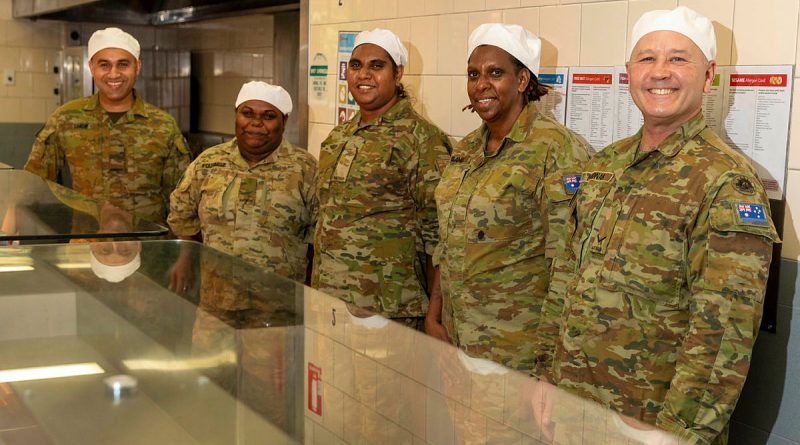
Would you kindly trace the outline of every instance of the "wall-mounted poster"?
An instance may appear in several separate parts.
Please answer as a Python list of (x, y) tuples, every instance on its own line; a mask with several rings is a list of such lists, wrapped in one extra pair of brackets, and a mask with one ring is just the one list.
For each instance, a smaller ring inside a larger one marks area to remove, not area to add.
[(537, 77), (539, 82), (550, 87), (550, 91), (545, 96), (541, 97), (538, 104), (539, 110), (543, 113), (548, 115), (564, 126), (566, 119), (566, 108), (567, 88), (568, 68), (564, 67), (542, 67)]
[(613, 138), (615, 94), (613, 81), (614, 73), (614, 67), (571, 67), (569, 73), (566, 118), (566, 126), (585, 139), (588, 143), (592, 151), (597, 152), (612, 142)]
[(337, 63), (337, 97), (335, 122), (338, 126), (350, 119), (358, 110), (358, 106), (349, 92), (346, 79), (347, 67), (354, 46), (355, 38), (359, 31), (339, 31), (338, 38)]

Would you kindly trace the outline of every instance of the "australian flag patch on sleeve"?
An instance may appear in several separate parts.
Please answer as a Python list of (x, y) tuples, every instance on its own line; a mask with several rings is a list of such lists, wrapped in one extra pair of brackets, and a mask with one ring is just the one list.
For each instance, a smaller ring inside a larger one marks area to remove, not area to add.
[(757, 225), (767, 225), (767, 221), (763, 206), (762, 204), (741, 203), (737, 203), (738, 216), (742, 224)]
[(581, 175), (564, 175), (563, 178), (564, 185), (566, 193), (570, 194), (574, 194), (578, 189), (580, 185)]

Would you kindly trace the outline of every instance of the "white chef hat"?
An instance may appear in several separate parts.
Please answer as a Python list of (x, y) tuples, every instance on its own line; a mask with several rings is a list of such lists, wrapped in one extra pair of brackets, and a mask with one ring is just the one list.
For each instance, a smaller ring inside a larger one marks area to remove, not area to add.
[(94, 54), (101, 50), (108, 48), (119, 48), (127, 51), (133, 55), (136, 59), (139, 59), (140, 51), (140, 44), (133, 36), (118, 28), (114, 27), (110, 27), (105, 29), (96, 31), (93, 33), (88, 42), (88, 51), (90, 61)]
[(108, 265), (101, 262), (96, 256), (94, 252), (90, 250), (90, 262), (91, 268), (95, 275), (110, 282), (115, 283), (120, 282), (135, 272), (141, 266), (141, 258), (139, 253), (128, 263), (121, 265)]
[(355, 37), (354, 49), (360, 45), (368, 43), (377, 45), (382, 48), (387, 52), (397, 65), (407, 65), (408, 61), (408, 52), (398, 36), (391, 31), (379, 28), (376, 28), (370, 31), (362, 31)]
[(538, 37), (522, 27), (514, 24), (486, 23), (478, 26), (472, 33), (469, 38), (467, 58), (469, 58), (474, 50), (481, 45), (491, 45), (503, 49), (525, 65), (534, 75), (538, 74), (540, 66), (541, 46), (541, 41)]
[(271, 104), (277, 108), (285, 115), (291, 113), (293, 106), (291, 98), (288, 92), (280, 86), (272, 85), (262, 81), (251, 81), (244, 84), (241, 88), (235, 103), (236, 108), (244, 102), (251, 100), (260, 100)]
[(697, 45), (709, 61), (714, 60), (716, 56), (716, 38), (712, 22), (706, 17), (699, 14), (693, 10), (684, 6), (681, 6), (671, 10), (655, 10), (647, 12), (641, 16), (632, 29), (628, 58), (629, 60), (635, 46), (642, 37), (649, 33), (657, 31), (672, 31), (684, 35)]

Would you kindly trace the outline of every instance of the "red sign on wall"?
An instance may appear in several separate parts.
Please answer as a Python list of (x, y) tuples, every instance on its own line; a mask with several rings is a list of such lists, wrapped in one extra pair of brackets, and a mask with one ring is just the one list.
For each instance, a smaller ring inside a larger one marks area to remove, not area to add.
[(611, 74), (603, 74), (581, 73), (574, 73), (571, 81), (575, 84), (601, 84), (611, 85), (613, 78)]
[(731, 74), (730, 81), (730, 86), (751, 87), (783, 87), (787, 86), (787, 75), (783, 74)]
[(309, 362), (308, 367), (308, 379), (307, 383), (308, 395), (308, 409), (314, 413), (320, 416), (322, 415), (322, 391), (321, 372), (321, 368)]

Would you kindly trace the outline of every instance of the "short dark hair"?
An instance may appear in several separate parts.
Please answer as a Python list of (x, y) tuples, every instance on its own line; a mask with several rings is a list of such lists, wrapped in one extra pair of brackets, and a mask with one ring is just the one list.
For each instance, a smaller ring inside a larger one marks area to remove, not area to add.
[(521, 69), (527, 69), (531, 75), (527, 86), (524, 92), (525, 98), (525, 102), (537, 101), (549, 92), (550, 88), (549, 86), (539, 83), (536, 75), (531, 70), (515, 57), (510, 55), (513, 62), (516, 68), (516, 74), (518, 74)]

